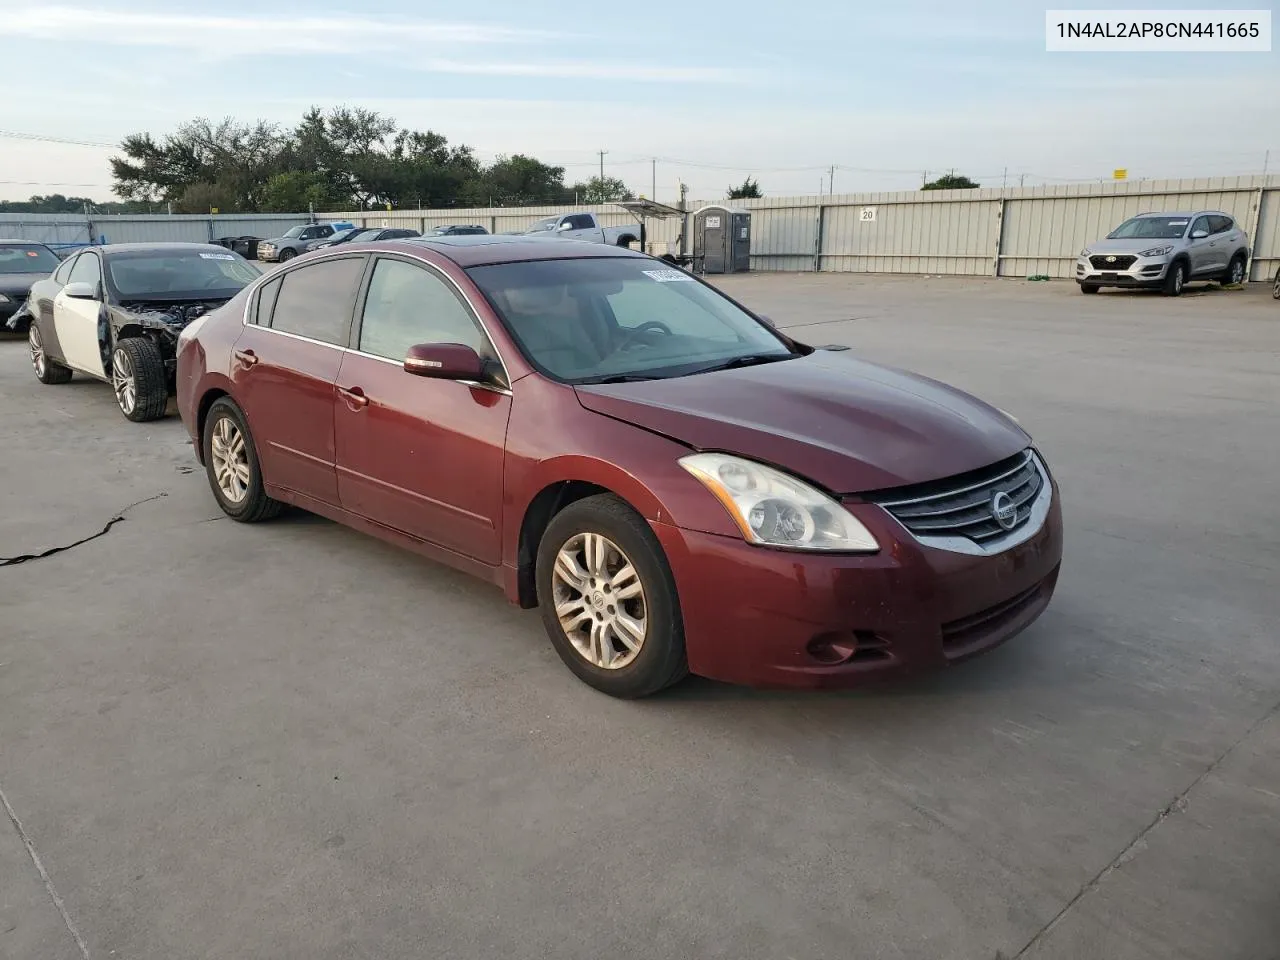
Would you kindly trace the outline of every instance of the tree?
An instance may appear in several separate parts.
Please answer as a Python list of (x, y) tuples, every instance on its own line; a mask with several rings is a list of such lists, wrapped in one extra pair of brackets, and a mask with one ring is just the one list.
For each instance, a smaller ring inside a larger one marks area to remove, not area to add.
[(763, 197), (757, 182), (752, 177), (747, 177), (740, 186), (728, 188), (728, 199), (757, 199)]
[(468, 181), (462, 189), (460, 199), (468, 206), (553, 204), (565, 202), (564, 168), (544, 164), (531, 157), (518, 154), (508, 157), (499, 155), (493, 164)]
[(350, 197), (340, 195), (332, 188), (322, 172), (315, 171), (290, 170), (273, 176), (263, 187), (261, 208), (262, 212), (296, 213), (302, 211), (340, 209), (350, 206), (352, 202)]
[(970, 189), (979, 188), (980, 184), (963, 175), (957, 175), (954, 170), (932, 181), (924, 183), (921, 190), (929, 190)]
[(588, 204), (596, 204), (635, 199), (634, 196), (621, 179), (616, 178), (595, 176), (584, 183), (577, 183), (571, 189), (579, 203)]

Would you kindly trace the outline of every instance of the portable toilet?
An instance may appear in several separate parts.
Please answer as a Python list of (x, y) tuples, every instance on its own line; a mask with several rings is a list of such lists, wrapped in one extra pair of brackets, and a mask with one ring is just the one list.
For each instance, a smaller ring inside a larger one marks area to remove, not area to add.
[(703, 274), (716, 274), (746, 272), (750, 267), (750, 212), (719, 205), (709, 205), (694, 212), (694, 260)]

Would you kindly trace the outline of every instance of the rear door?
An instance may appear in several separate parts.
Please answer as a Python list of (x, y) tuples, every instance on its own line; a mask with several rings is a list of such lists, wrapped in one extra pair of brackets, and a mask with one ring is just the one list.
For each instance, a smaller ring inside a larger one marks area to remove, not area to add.
[(265, 482), (336, 506), (338, 498), (334, 459), (334, 385), (349, 336), (354, 304), (368, 257), (360, 255), (331, 258), (285, 270), (259, 290), (250, 308), (249, 321), (234, 347), (231, 374), (238, 397), (256, 441)]
[(416, 261), (386, 256), (376, 258), (357, 331), (357, 347), (343, 357), (335, 409), (338, 481), (342, 507), (376, 522), (490, 565), (500, 564), (500, 530), (505, 437), (511, 402), (510, 390), (412, 375), (402, 368), (409, 346), (433, 341), (470, 344), (481, 356), (497, 361), (496, 352), (469, 305), (444, 275)]
[(89, 283), (97, 293), (95, 299), (74, 299), (66, 296), (66, 287), (61, 288), (53, 300), (54, 325), (61, 354), (67, 366), (101, 379), (106, 377), (102, 343), (100, 321), (104, 309), (102, 299), (102, 266), (98, 253), (87, 250), (78, 256), (68, 276), (68, 284)]
[(1214, 252), (1215, 260), (1225, 273), (1232, 257), (1240, 245), (1238, 233), (1232, 219), (1224, 215), (1215, 215), (1210, 217), (1210, 221), (1213, 228), (1210, 239), (1214, 242), (1209, 245)]

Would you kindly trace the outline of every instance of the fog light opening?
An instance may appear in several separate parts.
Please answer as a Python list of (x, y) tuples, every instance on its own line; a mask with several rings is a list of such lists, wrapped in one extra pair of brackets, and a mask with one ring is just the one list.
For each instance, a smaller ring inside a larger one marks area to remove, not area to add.
[(808, 642), (806, 650), (813, 659), (825, 665), (838, 665), (848, 662), (854, 658), (858, 650), (857, 640), (853, 634), (837, 631), (832, 631), (817, 635)]

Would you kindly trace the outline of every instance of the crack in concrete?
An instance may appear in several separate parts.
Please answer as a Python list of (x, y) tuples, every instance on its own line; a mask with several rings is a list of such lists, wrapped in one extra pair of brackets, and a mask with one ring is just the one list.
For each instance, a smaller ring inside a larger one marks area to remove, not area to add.
[(0, 788), (0, 802), (31, 859), (43, 882), (47, 892), (85, 960), (90, 960), (90, 954), (87, 946), (71, 919), (64, 903), (57, 892), (47, 871), (35, 847), (4, 792)]
[(0, 558), (0, 567), (19, 564), (48, 557), (70, 550), (104, 536), (117, 524), (126, 520), (125, 514), (136, 507), (168, 496), (167, 491), (155, 495), (133, 503), (123, 508), (113, 515), (99, 532), (69, 544), (52, 547), (39, 553)]
[(1097, 889), (1112, 873), (1135, 858), (1145, 845), (1147, 836), (1158, 826), (1175, 813), (1183, 812), (1187, 808), (1189, 794), (1209, 777), (1228, 757), (1258, 729), (1280, 711), (1280, 702), (1277, 702), (1246, 730), (1237, 740), (1232, 743), (1158, 813), (1152, 821), (1142, 828), (1129, 844), (1109, 862), (1091, 879), (1013, 956), (1012, 960), (1018, 960), (1047, 936), (1085, 896)]

